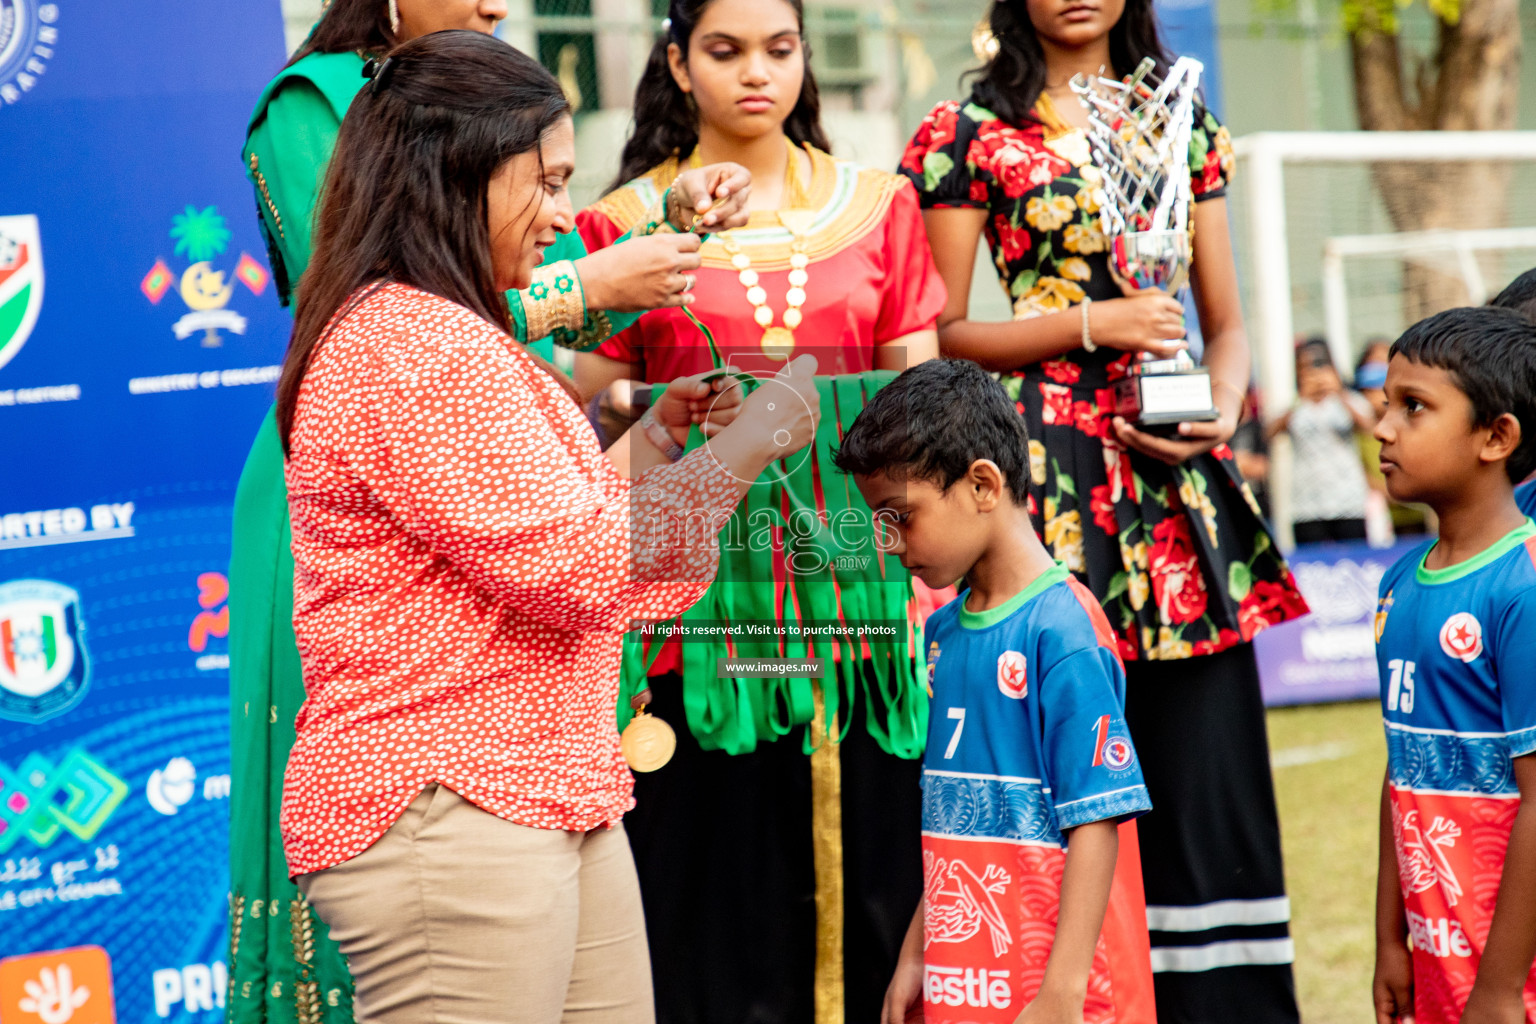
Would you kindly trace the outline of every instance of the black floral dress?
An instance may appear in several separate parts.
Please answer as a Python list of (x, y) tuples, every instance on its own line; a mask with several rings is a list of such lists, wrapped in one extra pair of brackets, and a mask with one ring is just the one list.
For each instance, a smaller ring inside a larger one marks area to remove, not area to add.
[[(1098, 596), (1116, 632), (1124, 660), (1169, 660), (1214, 653), (1246, 641), (1269, 626), (1306, 613), (1306, 607), (1225, 444), (1176, 468), (1123, 447), (1111, 430), (1114, 382), (1125, 376), (1136, 354), (1101, 348), (1091, 353), (1082, 349), (998, 375), (1028, 423), (1031, 467), (1030, 512), (1046, 546)], [(1100, 183), (1083, 132), (1064, 123), (1043, 96), (1031, 124), (1017, 128), (975, 103), (941, 102), (924, 120), (906, 150), (900, 169), (915, 183), (924, 208), (987, 209), (985, 234), (1016, 320), (1069, 309), (1087, 299), (1106, 300), (1123, 295), (1110, 275), (1095, 190)], [(1197, 202), (1224, 196), (1233, 161), (1228, 131), (1198, 105), (1190, 152), (1192, 190)]]

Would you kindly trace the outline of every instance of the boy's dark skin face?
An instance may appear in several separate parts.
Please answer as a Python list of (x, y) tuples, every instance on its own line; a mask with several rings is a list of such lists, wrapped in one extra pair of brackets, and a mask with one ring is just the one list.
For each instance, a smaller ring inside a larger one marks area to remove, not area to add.
[(1014, 499), (999, 468), (989, 460), (976, 460), (964, 476), (945, 489), (936, 482), (888, 472), (853, 478), (861, 493), (874, 512), (882, 549), (893, 555), (926, 585), (939, 590), (965, 578), (973, 593), (968, 606), (975, 612), (1003, 603), (1054, 564), (1033, 530), (1026, 508)]
[(1440, 540), (1425, 562), (1430, 569), (1445, 568), (1475, 555), (1524, 522), (1513, 499), (1513, 487), (1504, 465), (1521, 443), (1519, 420), (1506, 412), (1487, 426), (1475, 427), (1471, 402), (1448, 370), (1413, 362), (1398, 354), (1390, 360), (1385, 389), (1386, 409), (1373, 434), (1381, 443), (1381, 466), (1389, 495), (1396, 501), (1426, 503), (1440, 516)]

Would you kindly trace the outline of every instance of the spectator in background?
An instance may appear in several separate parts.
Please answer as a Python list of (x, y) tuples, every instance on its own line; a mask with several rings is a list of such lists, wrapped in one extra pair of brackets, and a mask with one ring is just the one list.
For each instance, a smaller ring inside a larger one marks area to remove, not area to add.
[[(1512, 281), (1493, 299), (1487, 304), (1494, 306), (1515, 309), (1529, 318), (1536, 319), (1536, 267), (1521, 274)], [(1516, 503), (1526, 515), (1536, 518), (1536, 474), (1533, 475), (1516, 489)]]
[(1499, 294), (1489, 301), (1488, 305), (1498, 307), (1515, 309), (1529, 318), (1536, 319), (1536, 267), (1523, 273), (1510, 282)]
[[(1367, 494), (1367, 531), (1373, 543), (1388, 544), (1399, 534), (1421, 534), (1427, 532), (1427, 517), (1433, 515), (1427, 506), (1393, 503), (1387, 492), (1384, 477), (1380, 468), (1380, 445), (1368, 430), (1358, 430), (1354, 436), (1370, 489)], [(1368, 340), (1356, 364), (1354, 374), (1354, 389), (1371, 407), (1375, 418), (1386, 405), (1384, 387), (1392, 339), (1376, 337)]]
[(1238, 428), (1229, 442), (1240, 474), (1251, 490), (1265, 520), (1272, 518), (1268, 490), (1268, 476), (1270, 467), (1269, 448), (1263, 425), (1262, 396), (1256, 384), (1251, 381), (1246, 394)]
[(1388, 365), (1391, 340), (1377, 337), (1369, 340), (1355, 367), (1354, 388), (1378, 413), (1385, 403), (1384, 387)]
[(1375, 424), (1375, 415), (1363, 398), (1345, 389), (1325, 341), (1318, 336), (1303, 341), (1296, 349), (1297, 403), (1269, 427), (1268, 435), (1271, 439), (1283, 431), (1290, 433), (1295, 449), (1292, 489), (1293, 533), (1298, 544), (1366, 539), (1367, 479), (1353, 436), (1356, 430), (1371, 431)]

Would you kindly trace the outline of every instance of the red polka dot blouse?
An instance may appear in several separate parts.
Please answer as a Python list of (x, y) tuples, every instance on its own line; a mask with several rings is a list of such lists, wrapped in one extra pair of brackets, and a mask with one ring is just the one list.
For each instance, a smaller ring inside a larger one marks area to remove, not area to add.
[(337, 323), (316, 351), (299, 393), (286, 472), (296, 567), (294, 620), (307, 691), (285, 777), (281, 824), (289, 871), (296, 876), (345, 862), (379, 839), (426, 784), (439, 781), (489, 813), (531, 827), (581, 831), (614, 824), (632, 805), (632, 778), (620, 752), (615, 722), (622, 634), (631, 619), (678, 615), (703, 595), (719, 557), (713, 532), (654, 529), (659, 522), (724, 521), (738, 500), (733, 480), (704, 450), (626, 481), (603, 454), (583, 413), (514, 340), (464, 307), (406, 286), (391, 283), (373, 292)]

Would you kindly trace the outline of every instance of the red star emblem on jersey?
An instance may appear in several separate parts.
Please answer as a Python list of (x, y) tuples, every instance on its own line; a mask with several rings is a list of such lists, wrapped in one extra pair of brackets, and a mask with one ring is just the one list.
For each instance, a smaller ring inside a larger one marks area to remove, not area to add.
[(1021, 652), (1009, 650), (998, 657), (998, 687), (1005, 696), (1015, 699), (1023, 699), (1027, 694), (1027, 660)]
[(1483, 651), (1482, 627), (1479, 621), (1469, 612), (1458, 612), (1447, 618), (1440, 631), (1439, 638), (1442, 649), (1447, 655), (1468, 664), (1476, 659)]

